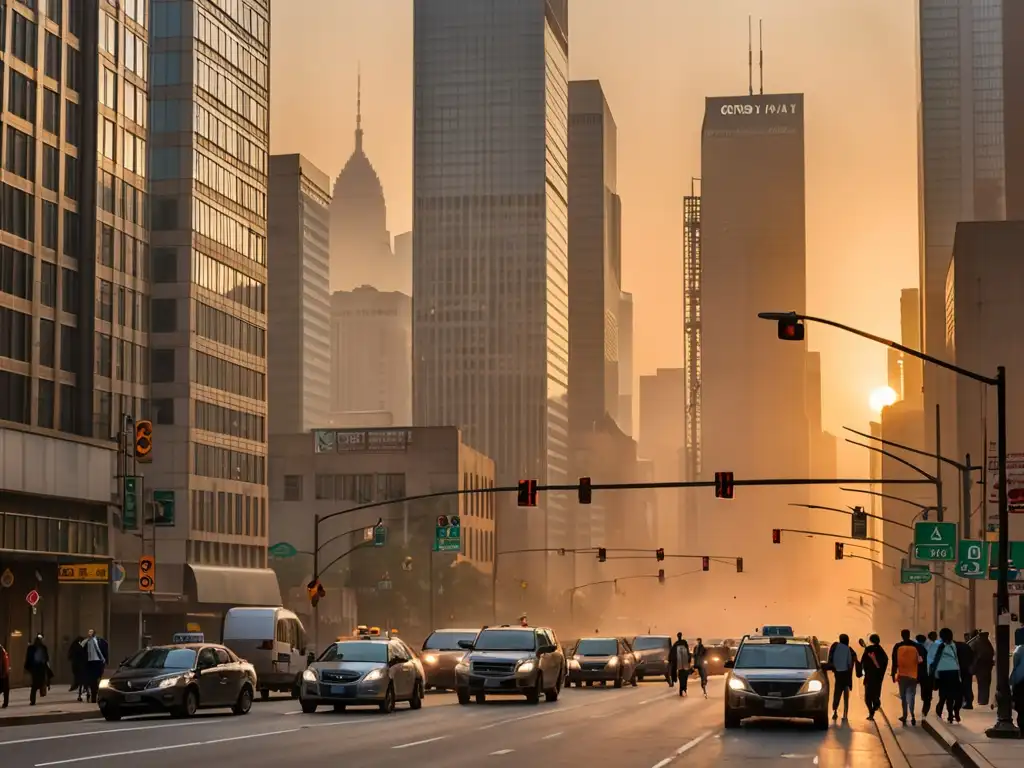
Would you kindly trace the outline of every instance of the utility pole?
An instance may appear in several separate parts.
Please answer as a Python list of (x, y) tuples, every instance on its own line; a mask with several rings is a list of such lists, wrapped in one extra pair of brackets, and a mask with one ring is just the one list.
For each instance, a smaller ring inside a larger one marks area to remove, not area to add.
[[(940, 457), (942, 453), (940, 404), (936, 404), (935, 409), (936, 471), (936, 492), (937, 518), (938, 522), (944, 522), (944, 511), (942, 485), (942, 461)], [(945, 561), (936, 564), (937, 572), (944, 578), (935, 580), (933, 587), (933, 596), (934, 626), (941, 626), (944, 619), (945, 601), (944, 589)]]

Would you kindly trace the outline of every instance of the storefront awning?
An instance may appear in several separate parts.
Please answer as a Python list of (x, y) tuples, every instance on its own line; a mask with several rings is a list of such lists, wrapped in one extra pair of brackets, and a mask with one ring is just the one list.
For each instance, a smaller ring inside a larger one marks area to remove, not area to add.
[(198, 565), (188, 564), (187, 568), (191, 572), (194, 590), (193, 594), (197, 603), (209, 605), (245, 606), (282, 606), (282, 601), (277, 576), (273, 570)]

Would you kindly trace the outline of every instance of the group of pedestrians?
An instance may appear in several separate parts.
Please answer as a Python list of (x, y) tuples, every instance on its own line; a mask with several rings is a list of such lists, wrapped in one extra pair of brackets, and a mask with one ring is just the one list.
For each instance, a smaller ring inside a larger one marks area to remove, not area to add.
[(696, 673), (699, 677), (704, 698), (708, 698), (707, 689), (707, 671), (706, 666), (707, 648), (703, 645), (702, 638), (697, 638), (694, 648), (690, 649), (688, 642), (679, 631), (676, 641), (672, 645), (669, 657), (670, 670), (669, 685), (674, 685), (678, 679), (680, 697), (688, 697), (688, 679)]
[[(84, 696), (89, 703), (97, 700), (98, 688), (109, 657), (107, 642), (90, 629), (86, 636), (75, 638), (70, 644), (67, 655), (72, 670), (73, 680), (69, 691), (78, 693), (78, 701), (82, 701)], [(29, 706), (36, 705), (38, 699), (46, 696), (51, 687), (54, 676), (49, 649), (45, 642), (43, 634), (39, 633), (27, 648), (23, 668), (29, 680)], [(9, 651), (0, 643), (0, 709), (8, 707), (13, 674)]]

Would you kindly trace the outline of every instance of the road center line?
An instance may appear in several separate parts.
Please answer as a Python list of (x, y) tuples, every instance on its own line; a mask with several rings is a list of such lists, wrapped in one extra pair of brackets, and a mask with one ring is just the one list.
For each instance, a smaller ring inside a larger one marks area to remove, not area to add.
[(508, 754), (513, 752), (515, 750), (509, 749), (503, 749), (490, 753), (491, 756), (499, 756)]
[(712, 732), (708, 731), (686, 743), (676, 750), (668, 757), (655, 764), (652, 768), (664, 768), (678, 758), (697, 746), (707, 738), (712, 735)]
[(35, 764), (35, 768), (46, 768), (50, 766), (62, 765), (113, 758), (160, 752), (219, 744), (285, 734), (298, 732), (302, 729), (289, 729), (202, 741), (110, 753), (79, 757)]
[(555, 738), (562, 735), (563, 732), (555, 732), (542, 737), (542, 740), (546, 740), (550, 739)]
[(439, 736), (394, 746), (391, 749), (403, 749), (427, 744), (439, 741), (448, 737), (446, 736)]
[(92, 736), (170, 728), (207, 725), (215, 723), (221, 724), (224, 720), (212, 720), (212, 719), (179, 723), (168, 723), (142, 726), (131, 728), (117, 728), (42, 736), (4, 741), (0, 742), (0, 747), (14, 745)]

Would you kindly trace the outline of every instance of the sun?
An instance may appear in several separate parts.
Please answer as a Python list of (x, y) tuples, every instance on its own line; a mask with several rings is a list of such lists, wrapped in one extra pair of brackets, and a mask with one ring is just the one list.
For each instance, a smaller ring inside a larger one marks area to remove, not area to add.
[(897, 393), (890, 386), (884, 386), (873, 389), (869, 396), (869, 404), (872, 411), (879, 414), (885, 407), (893, 405), (898, 399)]

